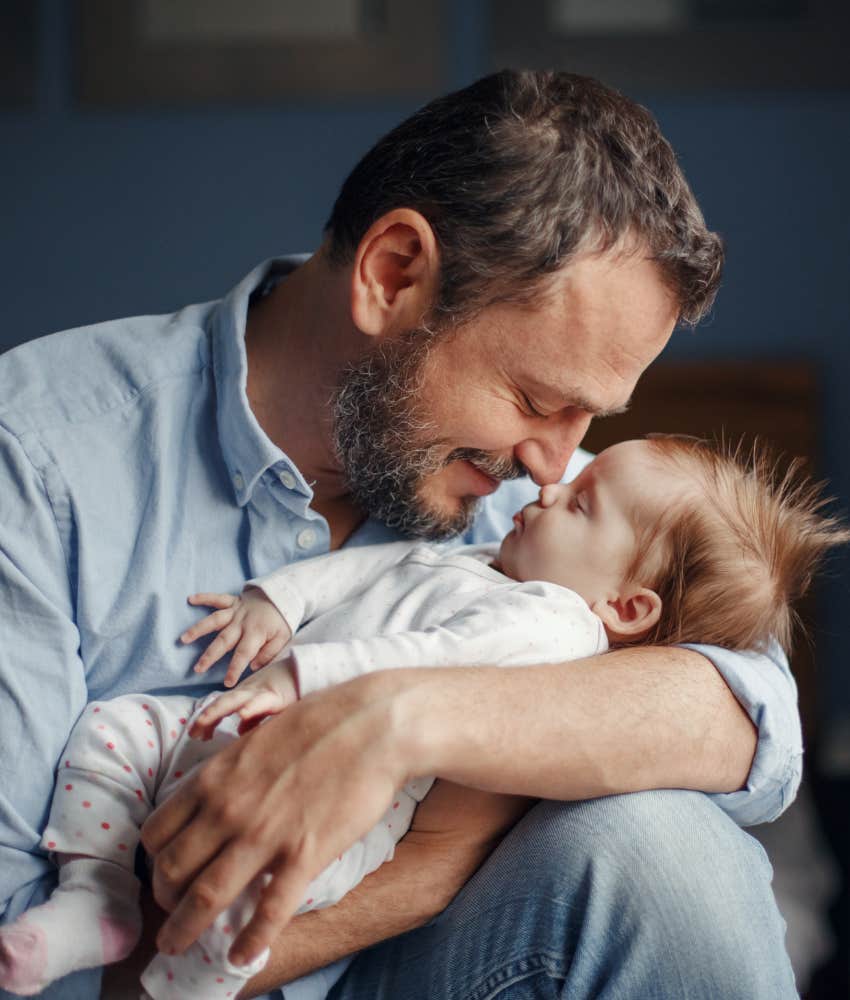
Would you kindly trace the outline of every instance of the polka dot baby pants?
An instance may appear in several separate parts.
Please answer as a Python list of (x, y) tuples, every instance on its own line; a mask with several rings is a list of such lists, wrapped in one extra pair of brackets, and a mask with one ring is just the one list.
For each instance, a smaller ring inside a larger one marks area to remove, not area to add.
[[(194, 718), (217, 694), (198, 701), (184, 696), (129, 695), (88, 705), (74, 729), (60, 763), (52, 808), (41, 844), (53, 852), (80, 854), (109, 861), (131, 873), (141, 826), (148, 815), (172, 793), (178, 783), (201, 763), (238, 736), (234, 717), (223, 721), (209, 742), (189, 740), (188, 731)], [(225, 958), (234, 937), (251, 918), (264, 882), (256, 878), (183, 956), (156, 956), (142, 975), (142, 984), (154, 1000), (235, 996), (246, 980), (266, 964), (268, 951), (244, 969), (233, 967)], [(309, 885), (298, 913), (334, 904), (369, 873), (393, 856), (395, 844), (409, 827), (415, 807), (430, 787), (429, 779), (421, 779), (400, 791), (379, 824), (320, 873)]]
[[(200, 701), (183, 696), (126, 695), (107, 702), (90, 703), (73, 730), (61, 761), (49, 820), (41, 844), (53, 852), (81, 854), (110, 861), (132, 872), (141, 826), (153, 809), (167, 798), (183, 777), (236, 737), (234, 721), (226, 720), (208, 743), (188, 739), (188, 730), (195, 716), (216, 694)], [(246, 980), (265, 965), (268, 951), (249, 966), (236, 969), (225, 958), (234, 937), (251, 916), (261, 888), (260, 881), (249, 886), (184, 955), (175, 957), (156, 955), (143, 974), (142, 981), (148, 994), (155, 998), (222, 997), (235, 996)]]

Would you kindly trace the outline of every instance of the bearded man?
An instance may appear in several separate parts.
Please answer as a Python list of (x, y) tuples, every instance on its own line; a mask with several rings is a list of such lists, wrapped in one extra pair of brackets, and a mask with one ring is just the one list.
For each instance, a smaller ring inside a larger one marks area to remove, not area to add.
[[(86, 702), (132, 691), (203, 692), (190, 668), (199, 651), (174, 644), (195, 617), (184, 598), (200, 590), (230, 590), (289, 561), (405, 535), (476, 542), (499, 538), (537, 486), (573, 476), (584, 460), (576, 450), (592, 418), (620, 410), (679, 322), (694, 324), (712, 303), (723, 256), (654, 120), (646, 111), (594, 81), (562, 73), (502, 72), (426, 106), (380, 141), (346, 180), (315, 255), (263, 263), (220, 302), (58, 334), (22, 347), (0, 359), (0, 579), (2, 583), (2, 888), (6, 920), (44, 898), (52, 883), (39, 838), (64, 740)], [(273, 955), (249, 995), (284, 986), (286, 1000), (464, 997), (795, 997), (765, 854), (738, 826), (773, 818), (792, 800), (800, 774), (800, 736), (793, 682), (782, 655), (734, 655), (718, 649), (640, 648), (585, 661), (518, 669), (477, 667), (380, 672), (307, 697), (214, 757), (146, 823), (143, 843), (155, 857), (154, 894), (171, 913), (157, 937), (162, 951), (183, 950), (259, 871), (272, 876), (252, 923), (233, 945), (231, 960), (245, 962), (271, 943)], [(336, 906), (289, 920), (308, 881), (376, 822), (408, 776), (439, 776), (394, 857)], [(89, 972), (62, 981), (49, 997), (95, 996), (98, 977)]]

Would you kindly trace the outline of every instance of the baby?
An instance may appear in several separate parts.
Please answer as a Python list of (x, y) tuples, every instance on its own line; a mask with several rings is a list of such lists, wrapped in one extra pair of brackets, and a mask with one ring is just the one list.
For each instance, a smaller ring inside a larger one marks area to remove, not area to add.
[[(246, 585), (243, 595), (195, 594), (189, 602), (218, 609), (180, 636), (185, 643), (218, 632), (194, 667), (201, 673), (232, 649), (225, 685), (232, 688), (247, 665), (256, 672), (232, 690), (200, 699), (131, 695), (87, 706), (66, 745), (43, 843), (60, 865), (59, 885), (50, 900), (0, 931), (0, 986), (31, 996), (71, 970), (120, 960), (134, 948), (141, 928), (133, 860), (143, 820), (189, 772), (223, 745), (310, 692), (377, 669), (430, 665), (490, 664), (520, 666), (591, 656), (614, 644), (704, 642), (736, 649), (758, 649), (775, 639), (788, 649), (793, 621), (792, 603), (807, 589), (817, 564), (830, 548), (850, 540), (850, 532), (821, 512), (825, 502), (814, 484), (791, 473), (779, 481), (765, 456), (721, 453), (694, 439), (655, 438), (618, 444), (604, 451), (570, 484), (551, 484), (514, 517), (514, 528), (499, 545), (449, 548), (410, 542), (354, 548), (294, 564)], [(183, 956), (156, 955), (141, 977), (149, 998), (232, 997), (266, 962), (267, 952), (243, 968), (227, 961), (229, 946), (250, 918), (265, 881), (259, 876)], [(298, 912), (331, 905), (389, 858), (434, 779), (421, 778), (399, 790), (380, 823), (314, 879)]]

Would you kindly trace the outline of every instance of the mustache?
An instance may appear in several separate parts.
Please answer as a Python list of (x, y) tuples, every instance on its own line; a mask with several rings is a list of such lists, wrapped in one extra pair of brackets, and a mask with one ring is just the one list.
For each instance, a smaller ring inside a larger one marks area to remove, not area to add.
[(456, 448), (444, 459), (444, 466), (454, 461), (463, 460), (468, 461), (481, 471), (492, 478), (501, 481), (511, 480), (529, 475), (527, 468), (520, 462), (514, 458), (494, 455), (482, 450), (470, 448)]

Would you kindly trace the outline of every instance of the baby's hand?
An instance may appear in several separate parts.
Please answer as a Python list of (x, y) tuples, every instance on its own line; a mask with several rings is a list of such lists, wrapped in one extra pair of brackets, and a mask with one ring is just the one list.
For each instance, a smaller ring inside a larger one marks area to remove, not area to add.
[(292, 637), (291, 629), (273, 604), (258, 589), (249, 589), (240, 596), (212, 593), (193, 594), (187, 599), (191, 605), (209, 606), (219, 609), (205, 617), (180, 636), (181, 641), (186, 644), (215, 631), (220, 632), (193, 666), (196, 673), (203, 673), (227, 652), (235, 648), (224, 681), (225, 687), (233, 687), (246, 667), (256, 670), (271, 662), (280, 652)]
[(237, 731), (241, 735), (258, 725), (267, 716), (277, 714), (299, 698), (291, 656), (283, 660), (270, 664), (252, 676), (248, 677), (233, 690), (219, 696), (196, 718), (189, 732), (190, 738), (209, 740), (220, 722), (226, 717), (238, 711), (241, 720)]

